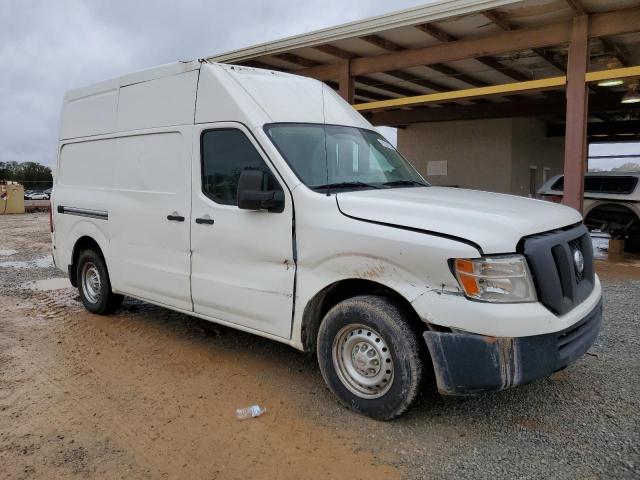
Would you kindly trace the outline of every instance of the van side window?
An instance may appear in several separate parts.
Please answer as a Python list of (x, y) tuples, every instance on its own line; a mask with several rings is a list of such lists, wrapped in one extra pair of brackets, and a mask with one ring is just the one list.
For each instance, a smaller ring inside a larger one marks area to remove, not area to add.
[(218, 129), (206, 131), (202, 136), (202, 192), (217, 203), (228, 205), (237, 205), (237, 186), (240, 175), (243, 170), (260, 170), (267, 173), (267, 188), (271, 190), (281, 190), (280, 186), (256, 149), (244, 133), (236, 129)]

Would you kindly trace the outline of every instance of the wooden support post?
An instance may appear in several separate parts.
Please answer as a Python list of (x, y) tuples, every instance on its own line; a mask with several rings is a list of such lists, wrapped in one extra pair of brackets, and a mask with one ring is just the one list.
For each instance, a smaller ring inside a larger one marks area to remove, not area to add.
[(354, 78), (351, 74), (350, 69), (350, 59), (345, 59), (340, 61), (339, 72), (339, 92), (340, 96), (344, 99), (350, 104), (354, 104)]
[(565, 155), (564, 164), (564, 192), (563, 203), (576, 209), (582, 214), (584, 187), (584, 177), (587, 167), (587, 150), (586, 135), (588, 108), (587, 102), (588, 98), (585, 77), (589, 61), (588, 46), (588, 34), (589, 18), (586, 14), (574, 18), (572, 27), (567, 70), (566, 105)]

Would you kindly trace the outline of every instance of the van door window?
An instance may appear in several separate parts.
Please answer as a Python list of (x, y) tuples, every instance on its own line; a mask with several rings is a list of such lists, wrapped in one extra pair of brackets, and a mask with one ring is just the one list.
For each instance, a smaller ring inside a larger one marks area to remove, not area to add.
[(202, 190), (204, 194), (215, 202), (226, 205), (237, 205), (237, 186), (240, 175), (243, 170), (259, 170), (265, 172), (265, 190), (282, 190), (259, 153), (244, 133), (236, 129), (217, 129), (204, 132), (202, 136)]

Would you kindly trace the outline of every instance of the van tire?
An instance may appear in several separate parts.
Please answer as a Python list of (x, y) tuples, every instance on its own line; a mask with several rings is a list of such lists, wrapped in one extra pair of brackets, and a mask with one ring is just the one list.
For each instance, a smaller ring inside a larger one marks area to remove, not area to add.
[(106, 265), (102, 255), (93, 249), (82, 251), (79, 256), (76, 267), (76, 275), (79, 293), (82, 302), (86, 309), (93, 313), (104, 315), (112, 314), (117, 311), (122, 304), (124, 299), (123, 295), (114, 294), (111, 289), (110, 281)]
[[(363, 295), (350, 298), (339, 303), (329, 310), (319, 328), (317, 343), (317, 354), (320, 371), (329, 388), (343, 405), (362, 414), (381, 420), (390, 420), (404, 413), (416, 399), (422, 379), (423, 367), (419, 337), (406, 321), (407, 316), (399, 305), (387, 298), (370, 295)], [(384, 369), (388, 364), (392, 369)]]

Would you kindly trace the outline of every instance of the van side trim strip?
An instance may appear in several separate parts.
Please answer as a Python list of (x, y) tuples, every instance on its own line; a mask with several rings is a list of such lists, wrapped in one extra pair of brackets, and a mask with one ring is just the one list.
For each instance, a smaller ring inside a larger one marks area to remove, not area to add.
[(86, 217), (104, 220), (108, 220), (108, 212), (99, 210), (85, 209), (73, 207), (67, 207), (59, 205), (57, 208), (57, 213)]

